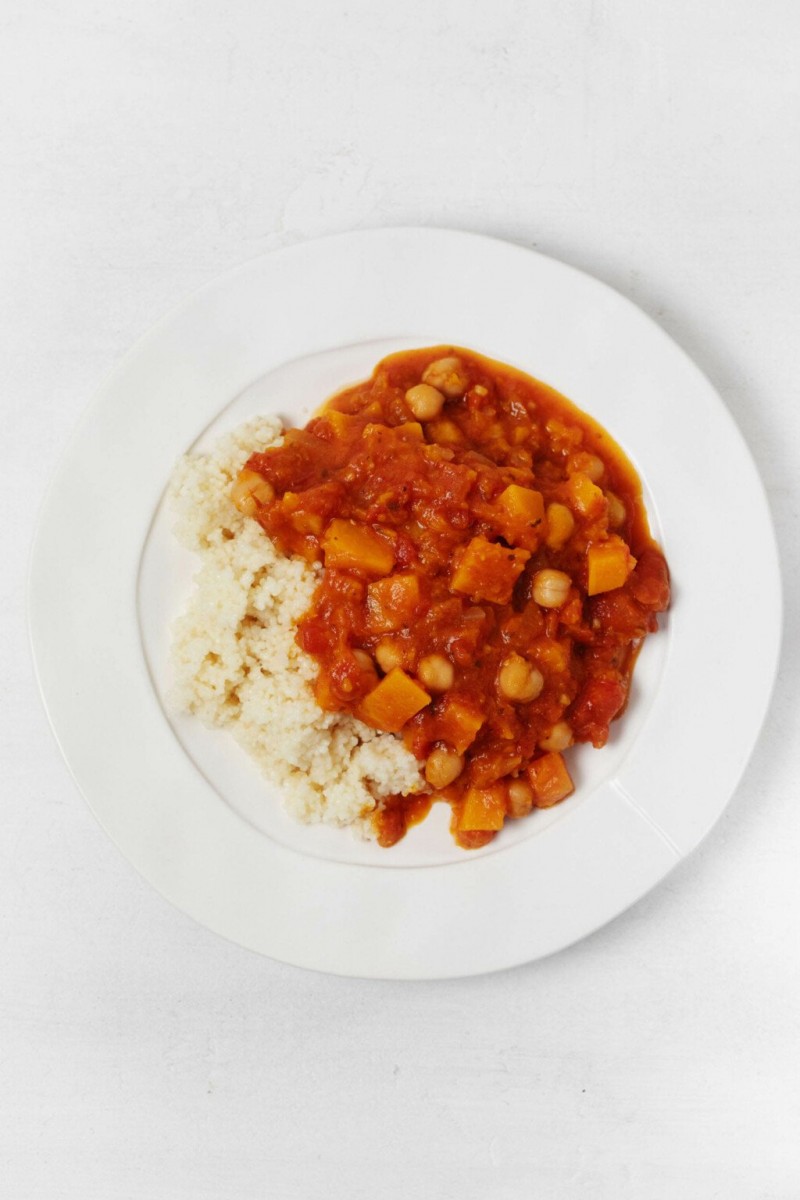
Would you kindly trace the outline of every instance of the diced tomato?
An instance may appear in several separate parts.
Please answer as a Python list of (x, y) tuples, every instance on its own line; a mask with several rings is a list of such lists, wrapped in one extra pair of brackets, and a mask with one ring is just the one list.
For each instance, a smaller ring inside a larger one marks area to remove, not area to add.
[(629, 593), (627, 588), (610, 593), (602, 594), (591, 599), (589, 606), (590, 620), (597, 622), (603, 631), (610, 631), (628, 640), (642, 638), (648, 630), (647, 617), (642, 607)]
[(636, 600), (652, 612), (662, 612), (668, 607), (670, 599), (670, 584), (668, 568), (663, 554), (656, 547), (648, 547), (642, 551), (638, 563), (631, 576), (627, 587)]
[(627, 695), (627, 688), (620, 678), (590, 678), (583, 685), (567, 717), (576, 741), (591, 741), (595, 747), (600, 748), (607, 743), (610, 722), (623, 709)]

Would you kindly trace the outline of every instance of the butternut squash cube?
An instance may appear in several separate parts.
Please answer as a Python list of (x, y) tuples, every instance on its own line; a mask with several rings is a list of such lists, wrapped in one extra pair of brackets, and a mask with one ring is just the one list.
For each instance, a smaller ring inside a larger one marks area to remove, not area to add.
[(515, 584), (530, 557), (528, 550), (505, 547), (477, 535), (470, 542), (457, 559), (451, 578), (450, 586), (452, 591), (466, 595), (475, 602), (483, 600), (501, 604), (509, 602)]
[(393, 549), (388, 541), (367, 527), (348, 520), (334, 518), (329, 524), (322, 541), (326, 567), (339, 570), (346, 570), (372, 576), (386, 576), (392, 569), (395, 557)]
[(350, 431), (355, 432), (361, 425), (361, 418), (354, 415), (341, 412), (335, 409), (326, 409), (318, 415), (330, 425), (338, 439), (344, 436)]
[(395, 432), (397, 436), (409, 441), (424, 441), (424, 435), (422, 425), (417, 421), (407, 421), (396, 427)]
[(631, 554), (628, 546), (620, 537), (612, 536), (608, 541), (590, 546), (587, 552), (587, 592), (589, 596), (614, 590), (623, 586), (636, 564), (636, 560)]
[(473, 742), (485, 721), (485, 715), (463, 700), (448, 695), (436, 715), (435, 732), (436, 739), (446, 742), (459, 754), (463, 754)]
[(562, 801), (574, 791), (574, 785), (568, 771), (562, 755), (557, 752), (549, 752), (532, 762), (527, 770), (529, 780), (534, 793), (534, 806), (541, 808), (551, 807)]
[(413, 573), (398, 573), (376, 581), (369, 584), (367, 590), (367, 624), (370, 632), (377, 633), (393, 632), (410, 625), (415, 615), (420, 599), (419, 578)]
[(357, 717), (373, 728), (388, 732), (399, 732), (410, 719), (430, 702), (431, 697), (411, 678), (399, 666), (392, 670), (364, 697), (356, 711)]
[(485, 787), (472, 787), (467, 790), (457, 822), (458, 832), (497, 831), (502, 829), (506, 814), (506, 789), (504, 784), (496, 783)]
[(507, 540), (513, 544), (532, 551), (540, 545), (544, 531), (544, 502), (541, 492), (515, 484), (510, 484), (501, 494), (494, 503), (493, 522)]
[(496, 503), (500, 509), (507, 513), (510, 518), (531, 522), (540, 522), (544, 515), (544, 502), (541, 492), (515, 484), (509, 484), (497, 499)]
[(598, 516), (605, 507), (605, 497), (603, 492), (586, 474), (577, 473), (568, 480), (565, 489), (571, 506), (580, 516), (591, 517)]

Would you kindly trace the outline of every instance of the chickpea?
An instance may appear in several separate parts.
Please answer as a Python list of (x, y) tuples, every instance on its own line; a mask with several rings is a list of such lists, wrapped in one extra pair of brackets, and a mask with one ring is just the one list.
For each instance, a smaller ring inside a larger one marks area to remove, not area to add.
[(257, 511), (259, 505), (267, 505), (274, 499), (275, 493), (273, 486), (258, 473), (245, 468), (239, 474), (231, 490), (231, 499), (237, 509), (247, 516), (254, 516)]
[(432, 750), (428, 757), (425, 767), (425, 777), (429, 784), (436, 789), (444, 788), (454, 781), (462, 772), (464, 765), (464, 758), (449, 747), (443, 745)]
[(511, 780), (508, 786), (508, 807), (510, 815), (514, 818), (520, 818), (529, 814), (533, 806), (533, 791), (529, 783), (521, 779)]
[(548, 548), (556, 550), (561, 548), (573, 533), (575, 526), (575, 521), (572, 513), (568, 507), (557, 502), (553, 502), (547, 506), (547, 530), (546, 543)]
[(433, 386), (450, 398), (455, 398), (463, 395), (467, 388), (469, 381), (466, 372), (460, 359), (454, 356), (449, 356), (430, 363), (423, 373), (422, 377), (423, 383)]
[(444, 397), (440, 391), (426, 383), (422, 383), (408, 389), (405, 394), (405, 399), (414, 416), (420, 421), (429, 421), (435, 419), (440, 413), (444, 403)]
[(387, 674), (395, 668), (403, 665), (404, 658), (401, 646), (396, 642), (389, 639), (384, 639), (375, 647), (375, 658), (382, 671)]
[(584, 475), (594, 483), (598, 483), (605, 473), (605, 463), (596, 455), (582, 450), (570, 455), (567, 466), (568, 474), (572, 476), (577, 474)]
[(518, 654), (512, 653), (504, 659), (500, 668), (498, 680), (500, 690), (507, 699), (519, 703), (529, 702), (537, 698), (544, 686), (544, 678), (539, 670)]
[(587, 454), (583, 456), (581, 467), (582, 472), (587, 475), (592, 482), (597, 483), (602, 478), (605, 471), (605, 465), (597, 455)]
[(455, 674), (453, 665), (448, 658), (440, 654), (432, 654), (421, 658), (417, 668), (417, 677), (427, 690), (433, 692), (443, 692), (449, 689), (453, 685)]
[(532, 591), (534, 600), (542, 607), (551, 608), (561, 607), (566, 601), (571, 585), (571, 579), (565, 572), (546, 568), (539, 571), (534, 575)]
[(356, 647), (352, 652), (354, 658), (361, 669), (366, 673), (377, 675), (374, 662), (369, 653), (364, 650)]
[(608, 523), (611, 528), (618, 528), (624, 524), (627, 514), (625, 506), (618, 496), (611, 492), (607, 492), (606, 497), (608, 508)]
[(560, 721), (553, 726), (546, 737), (542, 738), (538, 743), (539, 747), (548, 752), (560, 752), (572, 745), (573, 741), (573, 736), (572, 731), (569, 725), (566, 721)]
[(234, 498), (233, 492), (231, 496), (236, 508), (244, 515), (248, 517), (255, 517), (258, 510), (258, 505), (254, 496), (249, 493), (238, 495)]

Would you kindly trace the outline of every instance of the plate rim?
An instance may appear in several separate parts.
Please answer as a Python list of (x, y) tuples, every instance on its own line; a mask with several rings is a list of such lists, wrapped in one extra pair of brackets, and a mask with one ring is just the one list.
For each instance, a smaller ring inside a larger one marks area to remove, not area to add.
[[(761, 686), (760, 711), (751, 718), (749, 743), (734, 782), (702, 831), (683, 848), (675, 845), (656, 876), (609, 913), (600, 916), (597, 923), (537, 954), (506, 952), (504, 960), (484, 967), (473, 962), (442, 972), (398, 963), (397, 970), (363, 970), (305, 961), (302, 953), (295, 958), (250, 944), (249, 949), (307, 968), (356, 977), (426, 979), (451, 978), (504, 969), (554, 952), (586, 936), (641, 899), (707, 836), (735, 793), (756, 744), (768, 712), (776, 676), (782, 635), (782, 590), (776, 538), (765, 488), (741, 431), (716, 390), (688, 355), (648, 314), (615, 289), (578, 268), (512, 242), (477, 233), (426, 227), (409, 226), (346, 232), (299, 243), (248, 259), (197, 288), (145, 332), (109, 371), (80, 416), (50, 478), (38, 513), (28, 567), (27, 606), (29, 639), (37, 683), (52, 731), (70, 772), (96, 819), (139, 873), (179, 909), (241, 946), (249, 943), (189, 910), (153, 877), (153, 873), (136, 861), (103, 819), (99, 806), (76, 770), (59, 733), (59, 724), (42, 670), (44, 636), (40, 622), (41, 595), (37, 596), (37, 572), (43, 546), (43, 528), (70, 460), (104, 402), (134, 364), (200, 302), (233, 287), (250, 272), (317, 253), (326, 246), (373, 242), (440, 240), (490, 248), (488, 253), (509, 251), (518, 256), (530, 256), (585, 285), (587, 280), (656, 332), (659, 338), (705, 385), (706, 398), (716, 403), (716, 413), (751, 467), (751, 485), (758, 489), (763, 531), (767, 536), (766, 555), (772, 559), (772, 604), (775, 617), (770, 661)], [(667, 832), (656, 823), (661, 836)]]

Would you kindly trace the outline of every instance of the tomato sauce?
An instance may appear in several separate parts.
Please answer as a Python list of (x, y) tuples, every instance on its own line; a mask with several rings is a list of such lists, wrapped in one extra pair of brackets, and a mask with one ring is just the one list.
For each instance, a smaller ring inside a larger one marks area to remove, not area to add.
[(624, 712), (637, 651), (670, 600), (666, 559), (651, 537), (636, 472), (606, 431), (554, 390), (514, 369), (459, 348), (437, 347), (395, 354), (379, 363), (370, 379), (338, 393), (303, 429), (288, 429), (281, 446), (251, 456), (235, 490), (241, 509), (256, 518), (282, 551), (325, 565), (311, 608), (298, 623), (297, 642), (320, 664), (315, 696), (323, 709), (350, 712), (374, 727), (395, 732), (424, 764), (431, 795), (384, 798), (375, 817), (379, 841), (390, 846), (439, 798), (451, 804), (455, 839), (466, 849), (486, 844), (509, 819), (561, 801), (573, 788), (562, 752), (575, 741), (604, 746), (611, 722)]

